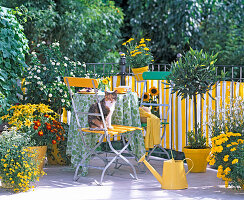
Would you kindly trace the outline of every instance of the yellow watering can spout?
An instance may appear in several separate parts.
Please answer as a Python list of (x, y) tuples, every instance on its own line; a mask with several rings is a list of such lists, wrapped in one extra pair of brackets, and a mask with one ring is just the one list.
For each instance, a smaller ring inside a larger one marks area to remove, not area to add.
[(163, 180), (162, 182), (162, 178), (156, 170), (146, 161), (145, 156), (146, 155), (143, 155), (138, 162), (143, 162), (155, 177), (160, 183), (162, 186)]
[[(146, 160), (145, 155), (143, 156), (142, 156), (138, 162), (144, 162), (144, 163), (151, 172), (160, 183), (162, 189), (171, 189), (173, 190), (184, 189), (188, 188), (188, 185), (187, 181), (186, 176), (192, 168), (186, 173), (185, 172), (184, 163), (183, 165), (184, 160), (174, 160), (173, 155), (171, 160), (164, 161), (162, 178), (158, 173)], [(190, 160), (192, 159), (186, 158)]]

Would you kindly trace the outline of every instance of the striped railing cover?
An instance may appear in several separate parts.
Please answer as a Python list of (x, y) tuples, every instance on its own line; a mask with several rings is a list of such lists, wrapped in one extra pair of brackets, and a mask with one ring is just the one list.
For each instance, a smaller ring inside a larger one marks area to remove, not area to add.
[[(193, 112), (193, 100), (189, 99), (180, 100), (182, 99), (173, 94), (172, 99), (172, 105), (169, 113), (168, 120), (169, 124), (166, 129), (166, 136), (162, 143), (162, 146), (169, 149), (173, 149), (177, 151), (182, 151), (182, 148), (186, 145), (187, 141), (186, 132), (192, 130), (193, 130), (194, 119)], [(198, 121), (200, 124), (200, 119), (202, 119), (202, 126), (207, 138), (209, 138), (210, 131), (206, 124), (209, 120), (210, 111), (218, 109), (221, 106), (225, 104), (225, 99), (228, 98), (240, 96), (244, 99), (244, 83), (227, 81), (223, 81), (214, 86), (210, 92), (211, 96), (216, 99), (214, 101), (208, 94), (204, 94), (204, 99), (198, 95), (197, 102), (197, 115)], [(159, 103), (167, 103), (169, 95), (169, 90), (164, 91), (164, 84), (160, 81), (155, 80), (153, 81), (147, 81), (147, 89), (153, 86), (158, 87), (160, 96)], [(137, 92), (138, 96), (141, 96), (143, 88), (143, 82), (137, 82), (133, 76), (126, 76), (126, 85), (131, 87), (133, 92)], [(120, 84), (120, 76), (112, 76), (111, 88), (118, 87)], [(160, 115), (162, 116), (164, 111), (160, 107)]]

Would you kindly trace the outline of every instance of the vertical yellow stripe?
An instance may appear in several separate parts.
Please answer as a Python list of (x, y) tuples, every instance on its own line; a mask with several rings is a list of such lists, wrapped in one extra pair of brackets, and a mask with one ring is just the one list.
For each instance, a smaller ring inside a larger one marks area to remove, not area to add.
[(110, 82), (110, 86), (112, 92), (114, 90), (113, 85), (113, 76), (110, 76), (111, 81)]
[[(171, 125), (170, 123), (167, 127), (166, 125), (166, 148), (170, 149), (168, 148), (170, 148), (169, 140), (170, 142), (170, 137), (169, 126), (171, 126), (172, 122), (171, 120)], [(169, 104), (169, 88), (168, 90), (167, 88), (165, 97), (166, 99), (165, 100), (166, 104)], [(169, 116), (168, 114), (168, 118), (169, 120)], [(170, 111), (172, 108), (171, 106), (171, 108)]]
[(240, 82), (239, 91), (239, 97), (240, 95), (243, 99), (244, 97), (244, 82), (242, 82), (241, 84)]
[(200, 122), (201, 120), (201, 127), (203, 131), (203, 110), (204, 104), (204, 100), (201, 96), (200, 98), (200, 100), (201, 106), (200, 104), (201, 108), (201, 112), (200, 117), (201, 117)]
[[(210, 95), (206, 94), (206, 107), (207, 105), (206, 110), (206, 121), (208, 122), (209, 111), (208, 107), (209, 109), (209, 96)], [(208, 141), (209, 133), (208, 125), (206, 125), (206, 134), (207, 142), (206, 143), (208, 147), (209, 144), (209, 139)]]
[(212, 100), (212, 110), (215, 111), (216, 111), (216, 102), (217, 104), (216, 95), (216, 91), (217, 87), (216, 89), (217, 85), (216, 83), (213, 87), (212, 94), (211, 93), (212, 97), (216, 100)]
[[(160, 93), (161, 93), (162, 104), (164, 104), (164, 102), (165, 96), (164, 98), (165, 92), (164, 85), (165, 84), (161, 83), (161, 89)], [(165, 111), (164, 107), (163, 106), (161, 111), (162, 113), (161, 114), (163, 119), (164, 119)], [(164, 147), (164, 143), (166, 135), (165, 136), (161, 142), (162, 147)], [(163, 133), (164, 129), (162, 129), (162, 131), (161, 135), (163, 135), (164, 131)], [(167, 128), (169, 125), (166, 125)]]
[(230, 99), (231, 93), (230, 95), (231, 86), (231, 82), (230, 81), (226, 81), (226, 100), (228, 101)]
[(188, 104), (188, 131), (191, 131), (191, 100), (189, 97)]
[(121, 77), (119, 76), (117, 76), (117, 78), (116, 87), (120, 86), (121, 81)]
[(182, 147), (186, 146), (186, 131), (187, 133), (186, 126), (186, 99), (183, 99), (181, 102), (181, 110), (182, 122), (181, 120), (182, 126)]
[(131, 76), (132, 80), (132, 89), (131, 87), (133, 93), (134, 91), (135, 93), (136, 88), (135, 90), (135, 80), (134, 76)]
[[(175, 137), (176, 135), (175, 140), (176, 140), (175, 143), (176, 149), (174, 150), (178, 151), (178, 98), (176, 94), (175, 97), (176, 98), (175, 101)], [(173, 139), (174, 141), (174, 138)]]

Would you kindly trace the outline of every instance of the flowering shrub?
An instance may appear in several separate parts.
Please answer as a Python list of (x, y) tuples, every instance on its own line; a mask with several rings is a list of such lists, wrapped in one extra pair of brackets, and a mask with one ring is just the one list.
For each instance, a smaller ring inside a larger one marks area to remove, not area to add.
[[(145, 92), (143, 97), (143, 101), (147, 103), (158, 103), (159, 96), (159, 92), (157, 88), (153, 86), (149, 89), (149, 92)], [(159, 115), (159, 107), (157, 106), (152, 106), (152, 108), (151, 113), (157, 116), (157, 117), (161, 117)]]
[(55, 144), (60, 141), (64, 141), (66, 136), (65, 131), (60, 122), (56, 121), (58, 115), (45, 104), (29, 104), (25, 105), (18, 105), (12, 106), (9, 110), (9, 114), (2, 117), (3, 119), (7, 119), (8, 123), (12, 126), (15, 127), (22, 132), (30, 131), (29, 135), (34, 145), (40, 146), (44, 145)]
[(2, 184), (9, 186), (16, 192), (27, 191), (31, 188), (35, 187), (30, 185), (32, 182), (39, 181), (39, 177), (45, 174), (42, 170), (41, 173), (34, 158), (36, 156), (34, 152), (30, 152), (25, 146), (30, 145), (31, 141), (27, 133), (21, 133), (16, 131), (16, 129), (13, 129), (9, 131), (3, 131), (0, 137), (0, 177)]
[(64, 82), (63, 77), (68, 76), (75, 76), (80, 77), (85, 76), (85, 65), (71, 60), (67, 57), (62, 55), (60, 51), (59, 43), (53, 43), (48, 46), (44, 40), (41, 44), (37, 44), (36, 48), (33, 49), (30, 63), (24, 76), (25, 78), (24, 87), (26, 88), (23, 100), (24, 103), (35, 103), (33, 104), (43, 103), (49, 105), (56, 112), (61, 113), (61, 108), (70, 109), (70, 100), (68, 90)]
[(152, 62), (154, 61), (153, 58), (152, 54), (148, 45), (151, 40), (152, 39), (146, 39), (142, 38), (137, 44), (134, 39), (135, 38), (130, 38), (130, 39), (122, 44), (126, 49), (127, 51), (126, 56), (126, 60), (129, 65), (133, 68), (139, 68), (147, 66)]
[(226, 181), (226, 187), (229, 183), (235, 187), (239, 186), (243, 187), (244, 173), (244, 152), (243, 148), (244, 132), (244, 101), (240, 96), (235, 99), (226, 99), (226, 105), (224, 108), (220, 108), (217, 112), (213, 112), (210, 117), (209, 126), (211, 130), (212, 134), (212, 146), (211, 153), (209, 159), (210, 165), (214, 165), (218, 170), (218, 177)]
[(218, 167), (217, 177), (222, 178), (225, 182), (227, 188), (230, 181), (232, 185), (236, 187), (239, 186), (243, 187), (244, 185), (244, 145), (243, 147), (244, 139), (243, 134), (230, 132), (226, 132), (214, 137), (211, 139), (212, 143), (211, 153), (210, 154), (208, 158), (208, 161), (210, 165), (212, 165), (216, 164)]

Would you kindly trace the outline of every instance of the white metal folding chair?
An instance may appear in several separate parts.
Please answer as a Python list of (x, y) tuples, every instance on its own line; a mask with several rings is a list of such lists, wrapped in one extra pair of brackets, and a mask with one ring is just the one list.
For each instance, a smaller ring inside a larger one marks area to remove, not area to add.
[[(111, 165), (114, 161), (117, 167), (118, 162), (118, 158), (121, 158), (125, 163), (131, 167), (134, 175), (134, 178), (137, 179), (137, 176), (135, 168), (127, 158), (122, 155), (129, 145), (131, 141), (133, 134), (133, 131), (138, 130), (144, 130), (139, 127), (135, 127), (119, 125), (112, 125), (114, 129), (108, 129), (104, 117), (103, 111), (97, 94), (98, 82), (96, 79), (83, 78), (69, 77), (64, 77), (64, 81), (68, 87), (72, 103), (73, 111), (75, 115), (75, 118), (77, 122), (78, 128), (82, 141), (82, 142), (86, 149), (88, 149), (87, 154), (83, 155), (81, 160), (77, 166), (75, 172), (74, 177), (75, 182), (81, 177), (78, 174), (80, 167), (88, 167), (95, 168), (103, 170), (101, 176), (99, 185), (101, 185), (106, 171)], [(95, 92), (96, 102), (98, 106), (100, 113), (77, 112), (75, 101), (74, 101), (71, 88), (72, 87), (88, 87), (93, 88)], [(104, 127), (102, 130), (91, 130), (87, 127), (82, 127), (79, 121), (79, 117), (83, 117), (86, 115), (88, 118), (88, 115), (92, 115), (96, 116), (101, 117)], [(97, 147), (99, 147), (104, 140), (105, 139), (108, 144), (110, 149), (114, 156), (110, 161), (105, 153), (105, 157), (104, 157), (96, 152)], [(96, 145), (92, 148), (86, 144), (84, 137), (88, 134), (99, 134), (100, 136)], [(101, 159), (104, 163), (105, 167), (100, 167), (87, 165), (85, 161), (89, 156), (95, 157), (95, 156)], [(110, 138), (115, 135), (120, 135), (122, 138), (124, 146), (121, 150), (116, 150), (112, 145)], [(125, 140), (125, 133), (127, 138)], [(132, 133), (126, 134), (131, 131)]]
[[(143, 102), (144, 93), (146, 92), (147, 88), (147, 81), (152, 80), (158, 80), (158, 81), (162, 80), (166, 80), (166, 77), (171, 73), (167, 71), (154, 71), (152, 72), (144, 72), (142, 76), (143, 78), (144, 86), (140, 104), (142, 107), (142, 105), (149, 106), (161, 106), (163, 110), (163, 115), (161, 119), (161, 124), (163, 131), (162, 130), (161, 141), (162, 144), (163, 139), (165, 136), (166, 130), (166, 126), (169, 125), (168, 119), (169, 113), (169, 111), (171, 107), (171, 100), (172, 96), (171, 94), (171, 90), (168, 85), (163, 82), (162, 82), (164, 86), (162, 89), (166, 91), (167, 90), (169, 90), (169, 97), (168, 102), (170, 103), (149, 103)], [(170, 157), (167, 151), (164, 149), (160, 143), (159, 145), (155, 145), (153, 149), (151, 149), (148, 151), (147, 160), (151, 160), (150, 159), (151, 154), (155, 151), (155, 153), (160, 154), (166, 154), (169, 160), (170, 158)], [(156, 152), (155, 150), (156, 148), (160, 148), (163, 152)], [(144, 126), (145, 128), (146, 124), (145, 124), (141, 126)]]

